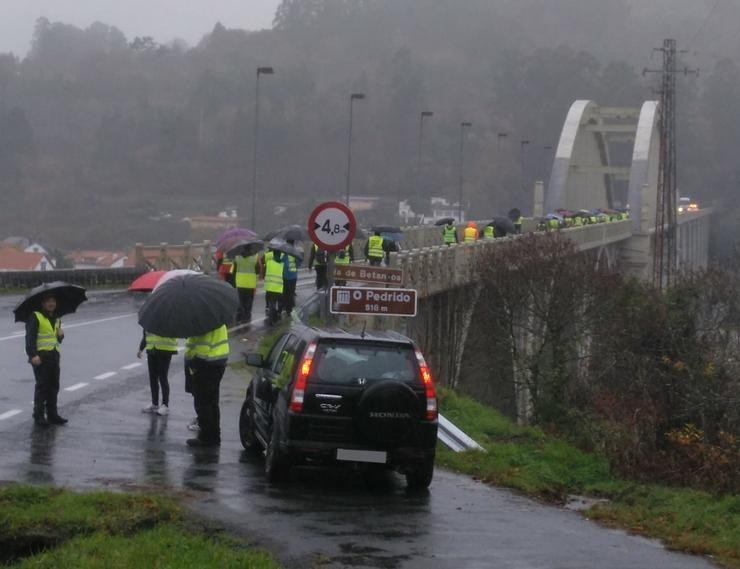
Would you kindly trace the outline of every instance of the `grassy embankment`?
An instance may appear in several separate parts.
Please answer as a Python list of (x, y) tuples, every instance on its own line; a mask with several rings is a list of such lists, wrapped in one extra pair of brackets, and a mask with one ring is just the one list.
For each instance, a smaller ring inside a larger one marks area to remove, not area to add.
[(691, 489), (629, 482), (612, 476), (606, 459), (593, 454), (585, 453), (563, 441), (546, 435), (540, 429), (519, 427), (496, 411), (448, 390), (440, 390), (440, 409), (444, 415), (487, 449), (486, 453), (471, 451), (457, 454), (439, 445), (438, 464), (473, 476), (483, 481), (512, 488), (543, 499), (562, 502), (569, 493), (609, 499), (588, 509), (585, 515), (602, 523), (663, 540), (668, 547), (693, 553), (710, 555), (729, 567), (740, 568), (740, 495), (721, 496)]
[(199, 568), (231, 568), (278, 569), (279, 565), (266, 553), (245, 548), (232, 539), (204, 527), (186, 516), (173, 500), (167, 497), (144, 494), (126, 494), (99, 492), (75, 493), (57, 489), (9, 485), (0, 488), (0, 563), (16, 569), (54, 569), (65, 567), (80, 569), (142, 569), (151, 567), (180, 569)]

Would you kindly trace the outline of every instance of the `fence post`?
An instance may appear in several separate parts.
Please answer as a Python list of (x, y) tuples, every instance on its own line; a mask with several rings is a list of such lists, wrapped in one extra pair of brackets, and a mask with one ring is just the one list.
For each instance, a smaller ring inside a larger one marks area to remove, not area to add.
[(168, 270), (168, 249), (167, 251), (168, 246), (167, 242), (160, 242), (160, 249), (158, 261), (157, 265), (157, 269), (162, 270)]
[(140, 242), (135, 243), (134, 262), (134, 266), (137, 268), (145, 268), (146, 266), (144, 254), (144, 245)]
[(204, 274), (210, 274), (212, 271), (212, 248), (210, 240), (204, 240), (202, 247), (201, 266)]
[(189, 241), (185, 241), (183, 249), (183, 256), (181, 262), (181, 267), (184, 269), (189, 269), (192, 264), (192, 243)]

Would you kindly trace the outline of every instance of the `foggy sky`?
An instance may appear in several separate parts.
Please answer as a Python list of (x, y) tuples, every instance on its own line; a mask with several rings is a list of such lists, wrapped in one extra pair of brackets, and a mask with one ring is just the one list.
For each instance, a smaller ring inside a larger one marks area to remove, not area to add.
[(148, 35), (163, 43), (176, 38), (184, 39), (189, 45), (194, 45), (219, 21), (228, 28), (261, 29), (270, 27), (279, 0), (0, 0), (0, 53), (10, 51), (22, 56), (29, 50), (35, 19), (44, 16), (50, 20), (71, 24), (84, 28), (97, 21), (116, 26), (123, 31), (130, 42), (134, 37)]

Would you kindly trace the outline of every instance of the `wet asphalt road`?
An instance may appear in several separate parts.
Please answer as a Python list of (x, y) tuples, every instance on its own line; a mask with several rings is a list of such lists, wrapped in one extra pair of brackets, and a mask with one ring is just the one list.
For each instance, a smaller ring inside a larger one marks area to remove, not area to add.
[[(134, 361), (139, 332), (135, 317), (125, 317), (138, 303), (126, 295), (108, 295), (87, 305), (100, 308), (65, 320), (68, 338), (63, 349), (62, 387), (73, 381), (89, 383), (84, 388), (61, 394), (62, 412), (71, 419), (67, 426), (37, 430), (30, 421), (31, 380), (28, 372), (7, 358), (23, 347), (17, 340), (0, 341), (2, 393), (0, 416), (9, 404), (24, 407), (24, 412), (0, 422), (0, 481), (15, 481), (83, 488), (171, 488), (188, 492), (192, 509), (274, 552), (288, 567), (424, 569), (433, 568), (569, 569), (708, 568), (713, 566), (703, 559), (667, 552), (657, 543), (593, 525), (576, 513), (538, 504), (505, 490), (486, 486), (438, 469), (429, 493), (407, 495), (401, 478), (393, 474), (371, 489), (349, 471), (300, 471), (289, 484), (270, 486), (263, 481), (263, 460), (241, 450), (236, 424), (247, 380), (230, 369), (222, 384), (222, 447), (218, 450), (190, 450), (184, 443), (190, 434), (185, 425), (194, 416), (191, 397), (184, 393), (181, 358), (172, 362), (171, 416), (161, 417), (142, 414), (139, 409), (148, 402), (148, 381), (143, 367), (120, 370)], [(76, 334), (110, 343), (89, 363), (74, 363), (73, 357)], [(246, 339), (234, 338), (231, 349), (235, 357), (257, 341), (258, 332), (251, 332)], [(88, 322), (113, 317), (118, 319), (71, 328), (70, 324)], [(14, 334), (14, 327), (1, 323), (2, 337)], [(108, 370), (117, 374), (103, 380), (89, 379)]]

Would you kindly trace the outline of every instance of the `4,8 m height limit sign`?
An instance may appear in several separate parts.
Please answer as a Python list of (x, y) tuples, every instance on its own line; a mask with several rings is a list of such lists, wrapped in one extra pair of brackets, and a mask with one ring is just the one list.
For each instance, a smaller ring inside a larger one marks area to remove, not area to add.
[(309, 216), (307, 230), (313, 242), (321, 249), (331, 252), (341, 251), (353, 241), (356, 231), (356, 221), (353, 213), (349, 207), (339, 202), (325, 202), (316, 207)]

